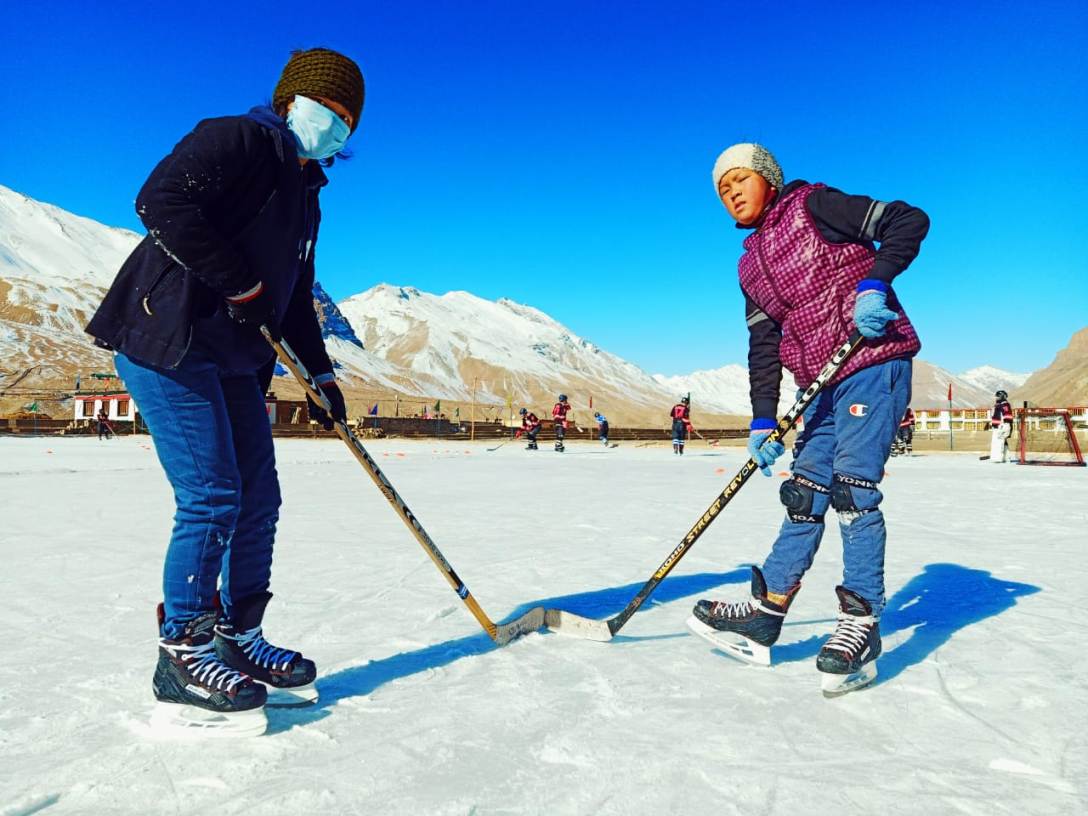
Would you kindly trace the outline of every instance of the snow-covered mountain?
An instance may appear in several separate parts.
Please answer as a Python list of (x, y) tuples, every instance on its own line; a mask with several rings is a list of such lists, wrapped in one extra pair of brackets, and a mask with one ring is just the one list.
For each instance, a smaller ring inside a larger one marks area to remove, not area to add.
[(0, 185), (0, 368), (10, 373), (41, 364), (44, 376), (51, 379), (66, 378), (71, 370), (111, 370), (109, 354), (93, 346), (82, 328), (126, 256), (141, 238), (131, 231), (106, 226), (33, 199)]
[(971, 369), (958, 375), (960, 379), (989, 393), (991, 397), (998, 390), (1005, 390), (1010, 393), (1024, 384), (1032, 373), (1013, 373), (988, 365)]
[(982, 388), (952, 373), (946, 369), (916, 358), (913, 365), (911, 405), (916, 408), (939, 408), (948, 406), (948, 388), (952, 386), (953, 408), (984, 407), (993, 404), (993, 391)]
[(641, 368), (587, 341), (539, 310), (507, 299), (490, 301), (460, 290), (437, 296), (414, 288), (382, 284), (342, 301), (339, 306), (367, 349), (407, 372), (415, 383), (437, 396), (457, 400), (470, 400), (474, 387), (477, 401), (525, 403), (538, 412), (548, 412), (558, 393), (567, 393), (582, 425), (591, 417), (589, 398), (593, 397), (593, 410), (603, 411), (614, 423), (660, 415), (662, 424), (675, 395)]
[[(678, 397), (690, 393), (693, 407), (728, 414), (748, 415), (751, 409), (749, 390), (748, 370), (739, 364), (730, 364), (714, 370), (700, 370), (687, 375), (666, 376), (661, 374), (652, 375), (656, 381)], [(785, 372), (780, 390), (779, 413), (785, 412), (793, 403), (797, 386), (790, 375)]]

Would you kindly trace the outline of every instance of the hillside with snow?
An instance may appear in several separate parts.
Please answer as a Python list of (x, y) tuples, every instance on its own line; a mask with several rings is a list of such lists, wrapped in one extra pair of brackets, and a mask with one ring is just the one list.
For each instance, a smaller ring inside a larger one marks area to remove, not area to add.
[(614, 422), (658, 422), (662, 423), (676, 395), (637, 366), (598, 347), (539, 310), (507, 299), (490, 301), (461, 290), (438, 295), (410, 287), (381, 284), (341, 302), (339, 307), (368, 350), (403, 369), (415, 382), (437, 396), (455, 400), (470, 399), (474, 389), (477, 401), (526, 404), (538, 413), (548, 412), (558, 393), (567, 393), (575, 410), (575, 419), (585, 425), (595, 409), (603, 412)]
[[(751, 409), (749, 390), (748, 369), (737, 364), (730, 364), (717, 369), (696, 371), (690, 374), (669, 376), (658, 374), (653, 375), (655, 380), (678, 397), (690, 393), (693, 410), (704, 409), (728, 414), (747, 415)], [(796, 384), (789, 372), (784, 372), (780, 390), (779, 413), (784, 413), (793, 404), (796, 393)]]
[(33, 199), (0, 185), (0, 361), (0, 367), (9, 375), (32, 366), (42, 366), (42, 376), (50, 380), (65, 379), (75, 370), (112, 370), (109, 355), (93, 345), (82, 329), (120, 266), (141, 237), (127, 230), (109, 227)]
[(971, 369), (958, 375), (959, 379), (987, 392), (992, 396), (998, 390), (1004, 390), (1010, 393), (1019, 388), (1029, 379), (1032, 373), (1016, 373), (1003, 370), (992, 366), (987, 365)]

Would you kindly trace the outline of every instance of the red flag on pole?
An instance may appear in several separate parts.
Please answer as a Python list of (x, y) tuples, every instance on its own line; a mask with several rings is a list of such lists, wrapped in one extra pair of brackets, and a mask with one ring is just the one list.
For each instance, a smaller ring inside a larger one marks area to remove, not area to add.
[(593, 405), (593, 399), (592, 395), (590, 395), (589, 400), (589, 409), (592, 409)]
[(952, 395), (952, 383), (950, 382), (948, 386), (948, 400), (951, 404), (953, 398)]

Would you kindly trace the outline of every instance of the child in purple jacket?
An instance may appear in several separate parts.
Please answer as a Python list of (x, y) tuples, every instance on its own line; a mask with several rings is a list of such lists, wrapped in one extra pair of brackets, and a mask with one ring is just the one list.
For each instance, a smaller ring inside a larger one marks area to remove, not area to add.
[(887, 203), (799, 180), (784, 184), (781, 168), (769, 150), (757, 144), (735, 144), (720, 155), (712, 171), (716, 192), (739, 228), (748, 230), (738, 274), (746, 302), (752, 419), (748, 450), (765, 475), (785, 448), (780, 442), (764, 443), (773, 428), (783, 365), (803, 390), (856, 327), (866, 340), (806, 410), (790, 478), (779, 490), (787, 515), (763, 568), (752, 567), (751, 598), (734, 603), (700, 600), (695, 607), (690, 627), (733, 655), (767, 665), (782, 623), (821, 542), (828, 507), (837, 511), (843, 543), (844, 575), (838, 593), (839, 624), (816, 658), (826, 694), (835, 695), (867, 684), (876, 676), (875, 660), (881, 652), (879, 620), (884, 604), (883, 566), (886, 534), (879, 486), (900, 419), (910, 401), (912, 359), (921, 345), (890, 284), (915, 258), (930, 223), (924, 212), (901, 201)]

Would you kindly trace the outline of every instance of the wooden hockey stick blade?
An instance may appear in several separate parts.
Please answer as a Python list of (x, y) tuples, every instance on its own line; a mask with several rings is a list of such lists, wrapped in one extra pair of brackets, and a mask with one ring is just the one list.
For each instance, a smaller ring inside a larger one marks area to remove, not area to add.
[(519, 637), (539, 630), (545, 627), (546, 616), (553, 610), (546, 610), (542, 607), (535, 607), (514, 620), (506, 623), (497, 624), (495, 634), (491, 637), (497, 645), (502, 646)]
[(598, 620), (585, 617), (564, 610), (548, 609), (545, 615), (545, 624), (548, 629), (565, 635), (602, 642), (606, 642), (612, 640), (613, 634), (606, 620)]

